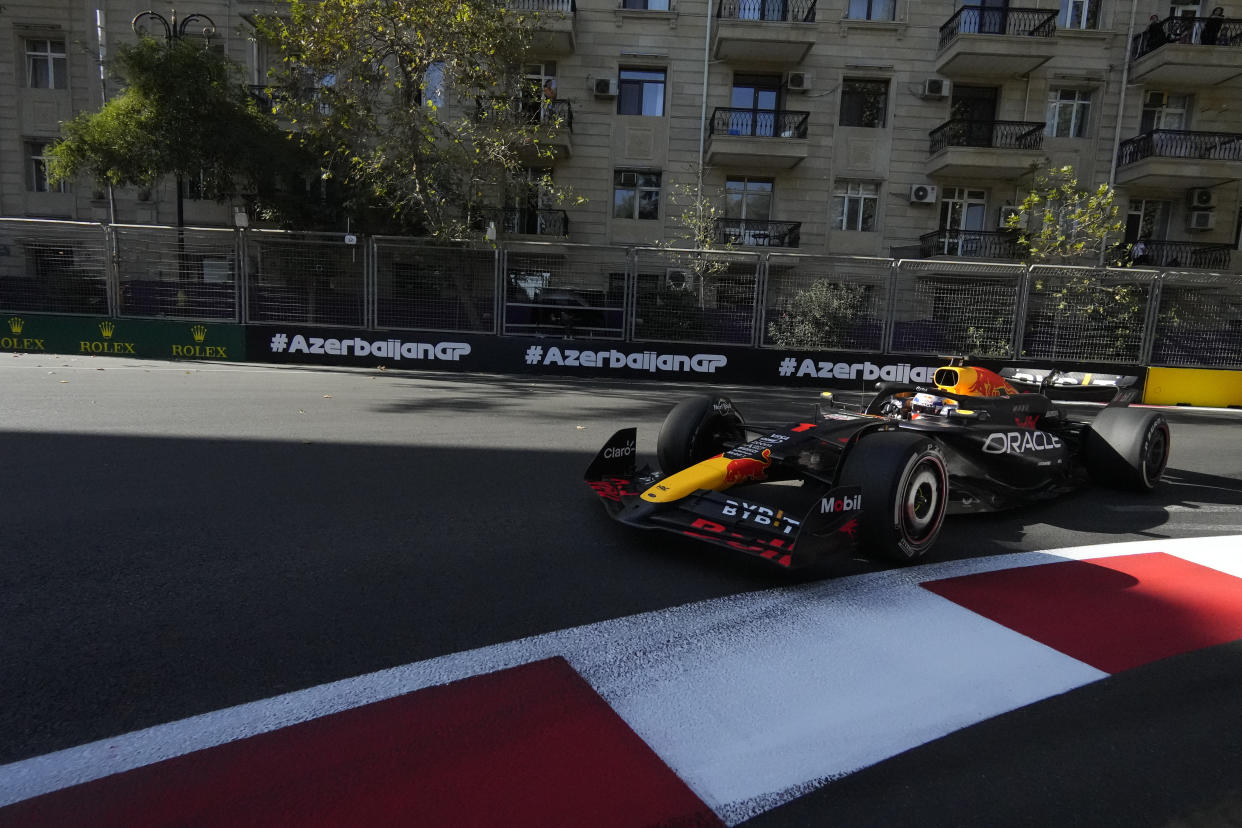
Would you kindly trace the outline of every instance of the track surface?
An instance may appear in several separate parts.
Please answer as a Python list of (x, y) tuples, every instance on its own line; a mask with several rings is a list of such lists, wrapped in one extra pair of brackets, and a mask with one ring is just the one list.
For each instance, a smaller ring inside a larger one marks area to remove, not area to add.
[[(702, 601), (868, 573), (883, 568), (860, 560), (795, 577), (671, 538), (635, 534), (609, 522), (579, 481), (585, 463), (616, 426), (638, 424), (640, 452), (651, 455), (659, 421), (670, 404), (695, 388), (407, 374), (16, 356), (0, 361), (0, 525), (4, 526), (0, 659), (0, 764), (304, 688), (508, 641)], [(932, 563), (1095, 543), (1242, 534), (1242, 461), (1236, 412), (1172, 412), (1175, 449), (1168, 486), (1144, 500), (1099, 490), (1010, 515), (950, 520)], [(758, 818), (776, 824), (814, 823), (838, 811), (840, 824), (871, 824), (875, 799), (949, 825), (951, 811), (927, 807), (971, 779), (949, 771), (940, 758), (893, 789), (883, 774), (931, 749), (961, 742), (974, 760), (1005, 749), (991, 741), (999, 729), (1011, 743), (1030, 744), (1037, 724), (1020, 721), (1020, 710), (856, 774)], [(1146, 672), (1149, 688), (1167, 689), (1161, 715), (1196, 719), (1206, 742), (1237, 714), (1237, 701), (1213, 706), (1208, 680), (1187, 705), (1186, 679), (1238, 674), (1236, 645), (1227, 644), (1140, 668), (1073, 693), (1097, 692)], [(809, 406), (806, 393), (746, 388), (730, 391), (747, 415), (781, 418)], [(1218, 783), (1200, 791), (1183, 779), (1160, 811), (1166, 818), (1230, 802)], [(1157, 709), (1140, 693), (1127, 709), (1138, 715)], [(1109, 730), (1073, 742), (1109, 745)], [(1048, 777), (1068, 774), (1062, 756)], [(1186, 736), (1180, 755), (1199, 750)]]

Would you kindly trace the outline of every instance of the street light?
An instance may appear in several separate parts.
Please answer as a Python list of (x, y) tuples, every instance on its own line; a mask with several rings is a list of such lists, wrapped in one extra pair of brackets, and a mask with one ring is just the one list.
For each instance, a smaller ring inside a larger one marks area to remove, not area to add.
[[(131, 22), (131, 28), (140, 37), (150, 36), (145, 26), (147, 22), (157, 23), (162, 27), (165, 41), (170, 48), (175, 41), (185, 38), (191, 25), (197, 23), (202, 25), (201, 36), (209, 39), (216, 31), (214, 21), (207, 15), (193, 12), (179, 21), (173, 8), (169, 19), (151, 9), (138, 13)], [(177, 226), (181, 228), (184, 224), (183, 208), (184, 196), (184, 184), (182, 175), (178, 173), (176, 177)]]

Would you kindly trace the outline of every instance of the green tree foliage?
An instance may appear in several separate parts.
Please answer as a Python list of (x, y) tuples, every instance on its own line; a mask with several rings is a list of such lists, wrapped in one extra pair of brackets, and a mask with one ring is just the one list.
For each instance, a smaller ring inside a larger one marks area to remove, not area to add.
[(773, 344), (789, 348), (826, 349), (849, 347), (853, 330), (861, 320), (866, 319), (869, 310), (868, 287), (864, 285), (838, 282), (821, 279), (790, 297), (777, 319), (769, 323), (768, 332)]
[[(303, 145), (321, 154), (321, 166), (350, 193), (355, 215), (378, 209), (391, 229), (445, 237), (477, 235), (478, 223), (519, 187), (515, 183), (527, 167), (540, 167), (553, 153), (544, 140), (552, 131), (567, 128), (561, 108), (548, 106), (544, 90), (525, 88), (519, 74), (539, 18), (488, 0), (291, 0), (282, 16), (263, 20), (261, 33), (281, 50), (282, 64), (270, 80), (288, 93), (283, 107)], [(543, 189), (547, 198), (563, 195)]]
[(1048, 171), (1037, 178), (1034, 186), (1021, 203), (1021, 213), (1007, 218), (1007, 229), (1019, 232), (1018, 243), (1027, 253), (1028, 261), (1033, 264), (1094, 264), (1102, 262), (1108, 252), (1116, 248), (1122, 237), (1123, 229), (1114, 191), (1103, 184), (1093, 192), (1080, 189), (1072, 167), (1067, 166)]
[(224, 199), (245, 195), (275, 207), (287, 182), (314, 168), (312, 158), (301, 153), (269, 117), (262, 113), (239, 79), (239, 69), (225, 57), (207, 48), (202, 41), (188, 37), (167, 42), (146, 37), (133, 44), (119, 46), (110, 67), (125, 89), (96, 112), (81, 113), (63, 126), (62, 137), (50, 150), (49, 174), (56, 180), (88, 176), (101, 185), (150, 187), (166, 176), (180, 176), (188, 180), (202, 181), (208, 196)]
[(1147, 287), (1100, 266), (1119, 263), (1123, 230), (1114, 191), (1103, 184), (1094, 191), (1081, 190), (1071, 166), (1050, 170), (1036, 180), (1036, 186), (1022, 202), (1022, 215), (1009, 218), (1008, 228), (1019, 232), (1018, 243), (1027, 251), (1029, 264), (1064, 266), (1048, 271), (1038, 271), (1032, 282), (1032, 305), (1024, 340), (1026, 347), (1024, 355), (1060, 358), (1136, 360), (1148, 292)]

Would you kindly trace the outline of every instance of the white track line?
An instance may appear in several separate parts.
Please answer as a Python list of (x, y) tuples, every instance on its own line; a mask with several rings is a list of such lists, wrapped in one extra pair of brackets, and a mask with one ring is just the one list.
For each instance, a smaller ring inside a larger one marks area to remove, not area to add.
[(730, 825), (754, 816), (823, 783), (979, 721), (1102, 678), (1105, 674), (919, 588), (924, 581), (1073, 559), (1161, 551), (1242, 577), (1242, 536), (1125, 543), (962, 560), (727, 597), (561, 631), (418, 662), (185, 719), (0, 766), (0, 806), (98, 778), (428, 687), (559, 655), (564, 656), (664, 760)]

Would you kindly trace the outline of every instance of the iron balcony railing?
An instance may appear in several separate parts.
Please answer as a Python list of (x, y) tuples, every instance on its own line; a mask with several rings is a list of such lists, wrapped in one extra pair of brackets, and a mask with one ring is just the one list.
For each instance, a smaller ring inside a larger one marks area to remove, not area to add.
[(802, 111), (777, 111), (719, 107), (714, 110), (709, 128), (711, 135), (721, 135), (788, 138), (806, 138), (809, 113)]
[(517, 11), (526, 12), (554, 12), (568, 14), (576, 13), (576, 0), (508, 0), (505, 4), (506, 8)]
[(961, 34), (991, 34), (1024, 37), (1053, 37), (1056, 31), (1056, 19), (1059, 12), (1055, 10), (1028, 8), (1014, 8), (968, 5), (960, 8), (940, 29), (939, 49), (943, 50)]
[(1234, 161), (1242, 161), (1242, 134), (1236, 133), (1201, 132), (1174, 130), (1154, 130), (1123, 142), (1119, 147), (1118, 162), (1121, 167), (1150, 157)]
[(1040, 149), (1046, 124), (1034, 122), (994, 121), (963, 119), (954, 119), (943, 124), (930, 132), (930, 153), (934, 154), (948, 147), (970, 147), (1033, 150)]
[(250, 96), (256, 101), (263, 112), (269, 115), (276, 114), (279, 107), (283, 104), (301, 101), (317, 101), (319, 114), (326, 115), (331, 113), (331, 105), (323, 100), (320, 89), (315, 87), (305, 88), (301, 90), (286, 86), (249, 85), (247, 88)]
[(506, 97), (484, 96), (476, 99), (476, 116), (481, 119), (490, 116), (494, 117), (498, 111), (503, 117), (534, 124), (558, 124), (573, 133), (573, 114), (572, 101), (567, 99), (562, 100), (539, 97)]
[(502, 230), (507, 233), (559, 237), (567, 237), (569, 233), (569, 221), (566, 211), (557, 209), (507, 208), (504, 210)]
[(1020, 259), (1022, 254), (1017, 241), (1018, 233), (1011, 231), (983, 231), (943, 229), (920, 236), (920, 257), (951, 256), (965, 258), (1000, 259)]
[(1151, 24), (1142, 32), (1133, 36), (1131, 44), (1131, 57), (1136, 60), (1170, 43), (1184, 44), (1196, 46), (1226, 46), (1242, 50), (1242, 20), (1222, 17), (1183, 17), (1171, 16)]
[(774, 247), (795, 248), (799, 247), (801, 222), (792, 222), (726, 218), (716, 220), (715, 225), (716, 242), (721, 243), (749, 247)]
[(1124, 264), (1128, 263), (1138, 267), (1185, 268), (1227, 270), (1231, 262), (1232, 248), (1229, 244), (1208, 244), (1182, 241), (1144, 240), (1144, 252), (1136, 258), (1133, 254), (1133, 244), (1117, 245), (1111, 260)]
[(816, 0), (720, 0), (717, 7), (716, 16), (722, 19), (749, 21), (777, 21), (811, 23), (815, 22)]

